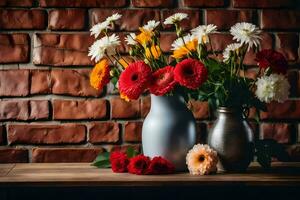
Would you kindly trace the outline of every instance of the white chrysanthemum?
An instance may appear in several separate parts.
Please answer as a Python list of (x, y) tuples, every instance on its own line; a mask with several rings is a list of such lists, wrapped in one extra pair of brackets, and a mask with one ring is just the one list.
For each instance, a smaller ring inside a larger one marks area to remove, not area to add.
[(125, 41), (126, 41), (128, 45), (135, 45), (139, 43), (135, 40), (136, 38), (136, 34), (135, 33), (131, 33), (126, 36)]
[(96, 39), (104, 30), (109, 28), (110, 23), (107, 21), (103, 21), (105, 22), (99, 23), (95, 25), (90, 29), (91, 33), (92, 36), (93, 34)]
[(196, 38), (193, 35), (189, 34), (187, 35), (182, 38), (183, 37), (178, 38), (172, 43), (171, 48), (172, 46), (171, 50), (176, 50), (180, 48), (186, 44)]
[(106, 18), (106, 21), (110, 23), (115, 21), (121, 18), (123, 16), (121, 14), (117, 13), (114, 14)]
[(233, 44), (229, 44), (223, 52), (223, 61), (225, 62), (229, 60), (230, 58), (230, 52), (234, 52), (238, 50), (239, 50), (239, 48), (243, 45), (240, 43), (231, 43)]
[(175, 13), (174, 15), (170, 16), (169, 17), (165, 19), (164, 24), (166, 25), (170, 24), (174, 24), (183, 20), (184, 19), (188, 18), (188, 15), (185, 13)]
[(87, 55), (91, 56), (91, 60), (95, 59), (95, 62), (97, 62), (103, 58), (105, 54), (112, 55), (114, 55), (116, 52), (116, 48), (120, 43), (119, 37), (114, 34), (110, 36), (106, 36), (94, 42), (92, 46), (89, 49), (89, 54)]
[(149, 21), (148, 21), (146, 25), (143, 26), (143, 29), (150, 31), (152, 31), (156, 28), (157, 28), (160, 23), (159, 21), (156, 22), (155, 20), (151, 20)]
[(194, 175), (201, 175), (213, 173), (217, 171), (217, 167), (218, 159), (217, 153), (207, 145), (199, 144), (197, 144), (189, 151), (186, 157), (186, 163), (188, 167), (190, 173)]
[(248, 50), (254, 46), (257, 47), (260, 45), (260, 41), (261, 39), (259, 35), (260, 35), (261, 31), (255, 25), (250, 23), (242, 22), (243, 23), (238, 23), (231, 27), (230, 32), (234, 37), (232, 38), (243, 44), (248, 44)]
[(264, 76), (258, 79), (256, 83), (257, 88), (255, 93), (260, 101), (268, 103), (272, 101), (276, 101), (281, 103), (287, 100), (289, 93), (290, 85), (287, 79), (281, 74), (272, 74), (269, 76)]
[(208, 34), (215, 33), (216, 33), (217, 29), (217, 26), (212, 24), (208, 24), (210, 25), (201, 25), (191, 30), (193, 36), (197, 38), (198, 39), (198, 43), (204, 44), (209, 43), (209, 39)]

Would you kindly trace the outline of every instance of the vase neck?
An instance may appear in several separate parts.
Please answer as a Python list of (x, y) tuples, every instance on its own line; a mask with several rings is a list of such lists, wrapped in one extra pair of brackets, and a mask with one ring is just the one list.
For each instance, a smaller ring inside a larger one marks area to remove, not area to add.
[(158, 96), (151, 94), (151, 110), (153, 111), (160, 110), (173, 109), (177, 110), (186, 109), (186, 104), (185, 106), (184, 98), (178, 95), (168, 96)]
[(225, 107), (219, 107), (217, 110), (218, 116), (219, 118), (222, 117), (230, 115), (233, 116), (240, 118), (243, 118), (242, 109), (233, 108)]

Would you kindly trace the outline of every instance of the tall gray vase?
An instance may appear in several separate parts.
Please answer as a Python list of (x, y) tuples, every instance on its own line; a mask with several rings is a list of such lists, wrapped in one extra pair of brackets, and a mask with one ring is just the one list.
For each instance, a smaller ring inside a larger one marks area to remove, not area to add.
[(161, 156), (169, 160), (174, 164), (176, 171), (183, 171), (187, 170), (186, 163), (186, 155), (196, 142), (196, 124), (192, 112), (187, 107), (182, 97), (176, 95), (172, 96), (159, 96), (151, 95), (151, 109), (144, 121), (142, 131), (142, 143), (144, 156), (145, 155), (150, 157)]
[(220, 162), (219, 163), (219, 169), (226, 171), (245, 171), (248, 167), (250, 163), (253, 159), (254, 153), (254, 134), (247, 121), (242, 118), (242, 112), (237, 110), (224, 107), (222, 107), (217, 110), (218, 117), (210, 131), (208, 138), (208, 143), (213, 149), (217, 151)]

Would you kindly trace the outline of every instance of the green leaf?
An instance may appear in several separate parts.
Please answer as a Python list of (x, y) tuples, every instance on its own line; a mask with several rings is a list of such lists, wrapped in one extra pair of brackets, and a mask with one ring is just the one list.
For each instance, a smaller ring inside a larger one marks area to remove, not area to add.
[(130, 147), (128, 147), (126, 153), (128, 158), (131, 158), (136, 156), (137, 154), (138, 156), (138, 153), (134, 148)]
[(93, 165), (99, 168), (107, 168), (111, 166), (110, 163), (110, 159), (109, 161), (110, 155), (110, 153), (108, 152), (104, 152), (99, 154), (98, 155), (92, 164)]

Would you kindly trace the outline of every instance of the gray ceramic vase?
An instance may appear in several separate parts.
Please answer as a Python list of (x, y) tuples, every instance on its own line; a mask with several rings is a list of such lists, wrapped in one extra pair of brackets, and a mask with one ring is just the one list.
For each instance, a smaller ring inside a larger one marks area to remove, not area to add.
[(175, 96), (159, 96), (151, 95), (151, 109), (144, 121), (142, 131), (142, 140), (143, 152), (145, 155), (150, 157), (161, 156), (167, 159), (173, 163), (177, 171), (183, 171), (187, 170), (186, 161), (186, 155), (196, 142), (196, 124), (192, 112), (187, 107), (182, 97), (174, 95)]
[(210, 131), (208, 138), (208, 143), (210, 147), (217, 151), (220, 160), (219, 165), (219, 169), (226, 171), (245, 171), (248, 167), (250, 163), (253, 159), (254, 153), (254, 134), (247, 121), (242, 118), (242, 113), (236, 110), (227, 108), (226, 107), (222, 107), (217, 110), (218, 117)]

